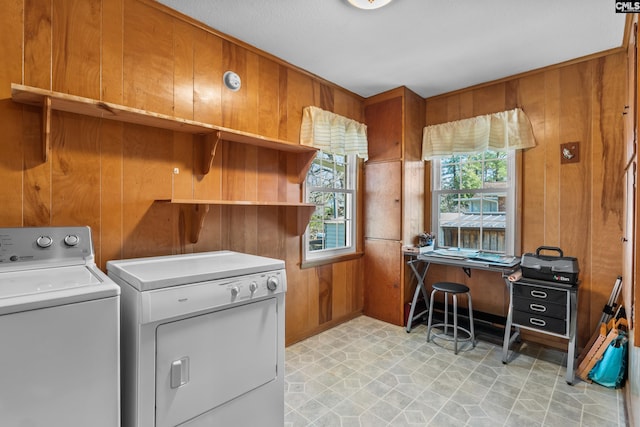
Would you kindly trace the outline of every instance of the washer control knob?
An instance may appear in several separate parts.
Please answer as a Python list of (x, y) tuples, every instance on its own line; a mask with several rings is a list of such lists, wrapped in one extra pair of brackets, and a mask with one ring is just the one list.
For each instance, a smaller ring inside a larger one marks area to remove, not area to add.
[(38, 247), (42, 248), (46, 248), (51, 246), (53, 242), (52, 238), (48, 236), (41, 236), (37, 238), (36, 243)]
[(239, 292), (239, 288), (236, 286), (234, 286), (230, 288), (232, 298), (234, 299), (238, 296)]
[(271, 291), (275, 291), (277, 288), (279, 284), (278, 278), (274, 276), (270, 276), (267, 280), (267, 288)]
[(64, 243), (68, 246), (72, 247), (77, 245), (79, 242), (79, 237), (76, 235), (67, 235), (64, 239)]
[(252, 294), (257, 290), (258, 286), (257, 282), (253, 281), (249, 284), (249, 289)]

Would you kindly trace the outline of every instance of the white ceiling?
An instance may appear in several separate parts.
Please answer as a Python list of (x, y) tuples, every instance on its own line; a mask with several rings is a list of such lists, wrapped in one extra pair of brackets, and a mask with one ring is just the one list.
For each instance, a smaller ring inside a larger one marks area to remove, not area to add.
[(197, 20), (362, 96), (366, 97), (403, 85), (424, 97), (428, 97), (490, 81), (617, 47), (622, 45), (626, 15), (615, 13), (613, 0), (395, 0), (388, 6), (375, 10), (358, 10), (349, 5), (346, 0), (157, 0)]

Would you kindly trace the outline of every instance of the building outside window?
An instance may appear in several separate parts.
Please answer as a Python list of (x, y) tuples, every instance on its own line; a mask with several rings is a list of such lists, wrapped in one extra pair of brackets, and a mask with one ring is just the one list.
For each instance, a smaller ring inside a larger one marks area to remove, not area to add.
[(306, 202), (314, 204), (318, 207), (312, 216), (304, 238), (304, 261), (312, 261), (324, 259), (355, 252), (356, 178), (356, 169), (357, 160), (355, 155), (349, 155), (331, 154), (319, 150), (307, 174), (305, 184)]
[(432, 159), (432, 206), (433, 230), (436, 234), (436, 243), (438, 247), (471, 249), (503, 254), (514, 254), (516, 231), (516, 182), (515, 151), (504, 152), (486, 151), (478, 154), (458, 154)]

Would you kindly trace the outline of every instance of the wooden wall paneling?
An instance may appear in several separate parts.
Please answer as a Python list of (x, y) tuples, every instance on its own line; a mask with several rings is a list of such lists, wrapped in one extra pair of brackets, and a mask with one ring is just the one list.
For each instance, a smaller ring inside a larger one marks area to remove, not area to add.
[(91, 98), (99, 99), (101, 92), (100, 84), (101, 46), (100, 42), (101, 34), (102, 0), (53, 0), (52, 21), (52, 58), (52, 90)]
[(402, 185), (402, 196), (403, 200), (402, 241), (406, 244), (415, 244), (415, 237), (430, 227), (425, 225), (424, 200), (428, 193), (425, 189), (425, 170), (422, 158), (422, 135), (425, 124), (425, 106), (424, 99), (411, 91), (405, 88), (405, 117), (404, 136), (405, 140), (403, 180)]
[(2, 99), (0, 103), (0, 134), (4, 140), (0, 145), (0, 176), (2, 176), (2, 185), (0, 189), (0, 226), (21, 226), (23, 221), (23, 152), (25, 143), (23, 139), (22, 128), (15, 125), (21, 123), (23, 115), (23, 106), (12, 102), (11, 99)]
[[(172, 132), (172, 137), (173, 153), (171, 175), (171, 199), (190, 199), (194, 198), (194, 155), (193, 157), (194, 146), (193, 135), (180, 132)], [(201, 142), (197, 140), (196, 144)]]
[(351, 260), (334, 264), (334, 278), (336, 274), (341, 279), (335, 281), (333, 289), (334, 294), (333, 301), (333, 318), (334, 322), (353, 317), (358, 315), (362, 312), (363, 306), (362, 279), (362, 275), (359, 271), (360, 259)]
[(256, 200), (257, 193), (256, 188), (256, 169), (257, 165), (256, 148), (247, 145), (224, 141), (223, 159), (222, 168), (222, 196), (223, 200)]
[(279, 169), (279, 154), (277, 150), (263, 149), (258, 150), (257, 162), (256, 166), (258, 171), (256, 178), (257, 180), (255, 184), (256, 188), (256, 200), (263, 201), (278, 200), (278, 183), (280, 174), (284, 172)]
[(620, 261), (623, 255), (621, 241), (625, 216), (623, 210), (626, 181), (625, 167), (624, 120), (623, 114), (625, 93), (626, 57), (625, 53), (594, 59), (594, 82), (591, 93), (593, 105), (592, 112), (591, 133), (593, 138), (592, 158), (587, 160), (591, 162), (592, 178), (591, 189), (593, 196), (591, 212), (592, 234), (592, 260), (588, 263), (595, 267), (591, 270), (592, 284), (588, 325), (597, 325), (602, 308), (607, 301), (616, 278), (622, 273)]
[(466, 283), (471, 289), (474, 310), (478, 310), (482, 312), (494, 314), (506, 318), (508, 310), (508, 289), (499, 273), (477, 270), (479, 271), (472, 271), (472, 276), (461, 283)]
[(285, 239), (283, 233), (279, 232), (280, 208), (271, 206), (257, 207), (257, 254), (278, 259), (282, 259), (286, 261)]
[[(577, 257), (580, 263), (581, 291), (582, 295), (589, 295), (593, 293), (591, 271), (591, 241), (593, 234), (590, 209), (593, 195), (590, 190), (592, 182), (592, 168), (602, 166), (590, 164), (593, 140), (589, 123), (592, 112), (591, 86), (593, 79), (592, 63), (583, 63), (562, 69), (560, 75), (563, 94), (561, 106), (561, 123), (559, 144), (575, 141), (580, 142), (580, 151), (581, 161), (577, 163), (560, 164), (560, 217), (561, 225), (560, 246), (566, 255)], [(592, 327), (589, 323), (589, 310), (581, 309), (578, 313), (578, 336), (585, 336), (592, 332)], [(584, 307), (589, 307), (590, 298), (579, 301)], [(559, 148), (555, 151), (559, 157)]]
[(222, 59), (222, 39), (216, 36), (201, 30), (194, 30), (194, 62), (193, 69), (194, 73), (193, 88), (193, 120), (219, 125), (222, 125), (222, 89), (223, 85), (222, 80), (224, 74)]
[(458, 94), (458, 107), (457, 118), (454, 120), (458, 120), (472, 117), (477, 114), (475, 114), (475, 103), (474, 105), (475, 91), (469, 91)]
[[(195, 140), (194, 135), (180, 132), (172, 132), (172, 138), (173, 154), (172, 159), (170, 199), (190, 199), (194, 198), (195, 174), (194, 163), (196, 159), (193, 153), (198, 151), (196, 146), (205, 142), (200, 139)], [(190, 241), (191, 231), (198, 225), (193, 223), (194, 218), (192, 213), (200, 209), (211, 209), (211, 206), (197, 206), (173, 206), (171, 210), (171, 223), (175, 225), (171, 231), (174, 253), (189, 253), (193, 251), (193, 246)]]
[[(278, 122), (278, 131), (279, 139), (289, 141), (288, 117), (289, 111), (289, 85), (288, 80), (289, 68), (279, 64), (279, 70), (278, 75), (279, 79), (278, 86), (278, 103), (279, 101), (278, 109), (279, 113)], [(298, 142), (299, 140), (299, 133), (298, 135)]]
[(333, 112), (359, 122), (363, 123), (365, 122), (363, 105), (363, 100), (359, 98), (340, 90), (333, 90)]
[(448, 111), (449, 107), (455, 97), (442, 97), (433, 100), (426, 103), (425, 112), (425, 119), (426, 125), (431, 125), (436, 124), (443, 123), (448, 121), (449, 113)]
[(0, 226), (21, 226), (23, 221), (23, 155), (24, 143), (21, 123), (23, 116), (23, 106), (15, 103), (11, 100), (11, 82), (23, 82), (23, 28), (25, 28), (25, 15), (23, 11), (24, 1), (7, 2), (3, 7), (3, 12), (0, 16), (0, 72), (0, 134), (2, 138), (0, 145), (0, 174), (3, 184), (0, 190)]
[(24, 84), (45, 89), (51, 89), (52, 47), (52, 4), (51, 0), (24, 0), (24, 18), (25, 22), (24, 29)]
[[(545, 197), (548, 192), (557, 195), (557, 187), (547, 182), (546, 175), (546, 168), (539, 166), (546, 164), (547, 142), (549, 138), (547, 132), (558, 132), (554, 127), (554, 118), (547, 119), (545, 107), (547, 99), (545, 88), (545, 73), (524, 77), (518, 85), (518, 103), (530, 120), (536, 140), (536, 147), (523, 151), (523, 158), (521, 175), (522, 179), (521, 224), (521, 248), (515, 255), (519, 255), (523, 252), (532, 252), (539, 246), (546, 244), (545, 233), (545, 227), (549, 222), (554, 223), (553, 219), (549, 221), (550, 212), (547, 210)], [(556, 199), (553, 203), (557, 203)]]
[(505, 89), (504, 110), (509, 110), (513, 109), (517, 107), (521, 107), (521, 102), (519, 97), (520, 91), (520, 84), (523, 79), (514, 79), (516, 80), (511, 80), (504, 83)]
[(190, 25), (180, 20), (173, 19), (173, 51), (174, 59), (173, 63), (174, 67), (173, 88), (174, 112), (174, 116), (192, 120), (194, 116), (194, 48), (195, 40), (194, 33), (196, 30)]
[[(559, 152), (560, 130), (564, 120), (561, 114), (561, 97), (563, 93), (560, 76), (560, 69), (545, 72), (545, 84), (544, 88), (546, 100), (545, 105), (544, 140), (544, 158), (543, 163), (533, 163), (534, 166), (544, 164), (545, 185), (544, 211), (544, 228), (541, 232), (545, 245), (554, 246), (560, 246), (561, 229), (560, 202), (562, 195), (560, 185), (560, 156)], [(530, 246), (523, 247), (523, 249), (533, 250), (537, 247), (535, 241), (540, 238), (534, 236)], [(524, 191), (529, 191), (527, 186)], [(528, 204), (527, 206), (537, 206)]]
[(25, 15), (23, 12), (23, 1), (14, 1), (3, 5), (3, 12), (0, 16), (0, 38), (3, 42), (0, 45), (0, 99), (5, 99), (11, 97), (10, 83), (21, 83), (23, 79), (23, 63), (22, 59), (23, 49), (23, 32)]
[[(425, 175), (425, 169), (422, 161), (405, 161), (403, 171), (402, 196), (403, 202), (402, 239), (403, 243), (407, 245), (417, 244), (416, 236), (420, 233), (426, 231), (429, 226), (425, 224), (425, 215), (416, 215), (415, 212), (424, 212), (424, 199), (429, 193), (424, 189)], [(393, 202), (386, 202), (390, 204)]]
[(637, 143), (635, 134), (637, 126), (637, 102), (638, 62), (637, 49), (638, 15), (634, 14), (628, 21), (630, 25), (629, 38), (627, 42), (627, 54), (626, 61), (627, 67), (625, 92), (626, 91), (624, 112), (625, 116), (624, 125), (624, 142), (626, 150), (625, 155), (625, 166), (634, 160), (637, 148)]
[(235, 251), (254, 254), (258, 254), (258, 236), (261, 231), (258, 227), (258, 207), (254, 206), (226, 206), (227, 213), (224, 208), (222, 213), (226, 213), (225, 227), (222, 232), (227, 235), (222, 239), (227, 241), (226, 247)]
[(350, 267), (350, 262), (339, 262), (332, 265), (331, 301), (332, 306), (331, 309), (331, 320), (338, 319), (347, 315), (352, 311), (351, 292), (351, 287), (347, 278)]
[(318, 105), (319, 100), (315, 99), (313, 80), (308, 76), (295, 70), (288, 69), (284, 76), (286, 79), (286, 85), (281, 85), (281, 91), (286, 88), (286, 110), (285, 108), (286, 118), (285, 134), (279, 138), (298, 144), (299, 143), (300, 131), (302, 119), (302, 112), (304, 107), (309, 106)]
[(223, 40), (222, 49), (223, 72), (232, 71), (238, 74), (241, 79), (241, 87), (237, 92), (222, 86), (222, 126), (247, 132), (256, 133), (258, 128), (258, 106), (259, 74), (258, 57), (245, 49)]
[(138, 1), (125, 3), (123, 78), (124, 84), (123, 99), (126, 106), (142, 109), (170, 116), (174, 115), (174, 85), (173, 26), (171, 17)]
[(108, 120), (101, 120), (100, 145), (100, 217), (101, 221), (99, 246), (93, 245), (96, 252), (96, 264), (106, 272), (106, 262), (111, 259), (123, 259), (123, 144), (123, 123)]
[(172, 159), (173, 155), (173, 137), (170, 131), (126, 124), (124, 127), (123, 138), (126, 143), (123, 148), (123, 225), (124, 243), (123, 254), (125, 258), (133, 258), (143, 256), (163, 255), (172, 253), (173, 234), (171, 230), (178, 225), (171, 223), (172, 213), (172, 205), (165, 203), (154, 203), (154, 200), (170, 198), (173, 169)]
[[(225, 141), (222, 169), (223, 185), (223, 200), (257, 200), (257, 147), (234, 143)], [(230, 222), (226, 228), (229, 242), (237, 251), (255, 253), (257, 249), (257, 207), (232, 206), (228, 208)]]
[(317, 324), (321, 325), (333, 319), (333, 289), (334, 285), (339, 286), (339, 284), (334, 283), (334, 268), (332, 264), (326, 264), (328, 265), (319, 266), (314, 268), (318, 285), (318, 316)]
[(28, 107), (23, 107), (22, 126), (24, 162), (23, 201), (23, 226), (45, 226), (51, 224), (51, 156), (47, 162), (42, 162), (42, 114), (41, 109)]
[[(280, 153), (281, 171), (287, 171), (279, 175), (279, 190), (280, 196), (277, 200), (288, 202), (299, 202), (303, 199), (301, 182), (299, 179), (299, 175), (298, 156), (294, 153)], [(284, 168), (283, 165), (287, 165)]]
[[(223, 230), (226, 226), (223, 222), (223, 210), (227, 206), (211, 205), (205, 218), (198, 242), (193, 247), (193, 252), (200, 252), (227, 249), (226, 242), (223, 241)], [(188, 243), (188, 235), (186, 240)]]
[(100, 186), (100, 142), (99, 138), (100, 124), (100, 119), (91, 118), (69, 113), (56, 112), (53, 116), (52, 131), (52, 163), (51, 186), (52, 192), (51, 225), (89, 225), (94, 233), (94, 239), (98, 240), (95, 244), (100, 245), (99, 239), (101, 225), (100, 218), (100, 192), (94, 190)]
[(259, 70), (258, 74), (257, 103), (257, 134), (272, 138), (279, 138), (280, 108), (279, 88), (280, 78), (280, 68), (277, 63), (269, 59), (262, 57), (258, 57), (258, 64)]
[[(299, 269), (300, 255), (300, 237), (288, 235), (285, 238), (286, 249), (287, 285), (285, 325), (286, 340), (288, 344), (298, 341), (308, 336), (317, 330), (319, 315), (318, 305), (319, 291), (315, 268)], [(285, 208), (281, 208), (281, 227), (287, 228), (287, 219), (284, 214)]]
[[(441, 97), (425, 103), (425, 126), (447, 122), (452, 115), (449, 111), (455, 103), (455, 111), (458, 112), (458, 102), (459, 98), (455, 96)], [(432, 183), (431, 176), (431, 161), (425, 162), (425, 188), (424, 207), (425, 219), (424, 221), (425, 231), (432, 231), (432, 223), (433, 219), (432, 215), (431, 192)]]
[(123, 25), (124, 7), (123, 0), (102, 1), (101, 44), (102, 53), (101, 58), (101, 100), (118, 104), (123, 104)]
[(505, 110), (505, 98), (506, 90), (504, 82), (503, 83), (487, 86), (473, 90), (473, 116), (489, 114)]
[(422, 139), (423, 129), (425, 125), (425, 113), (426, 109), (424, 99), (408, 89), (404, 88), (405, 106), (404, 112), (405, 124), (404, 135), (405, 143), (403, 159), (407, 161), (422, 162)]

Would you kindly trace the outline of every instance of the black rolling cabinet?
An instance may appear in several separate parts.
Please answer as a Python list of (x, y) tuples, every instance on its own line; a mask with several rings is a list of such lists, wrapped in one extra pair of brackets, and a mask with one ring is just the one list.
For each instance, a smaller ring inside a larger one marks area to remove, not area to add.
[[(568, 347), (566, 380), (569, 385), (574, 383), (574, 366), (576, 346), (576, 325), (578, 284), (570, 285), (540, 280), (523, 278), (510, 284), (510, 301), (503, 347), (503, 363), (507, 363), (509, 347), (519, 336), (519, 329), (524, 328), (547, 334), (564, 338), (568, 340)], [(516, 330), (512, 335), (512, 327)]]

